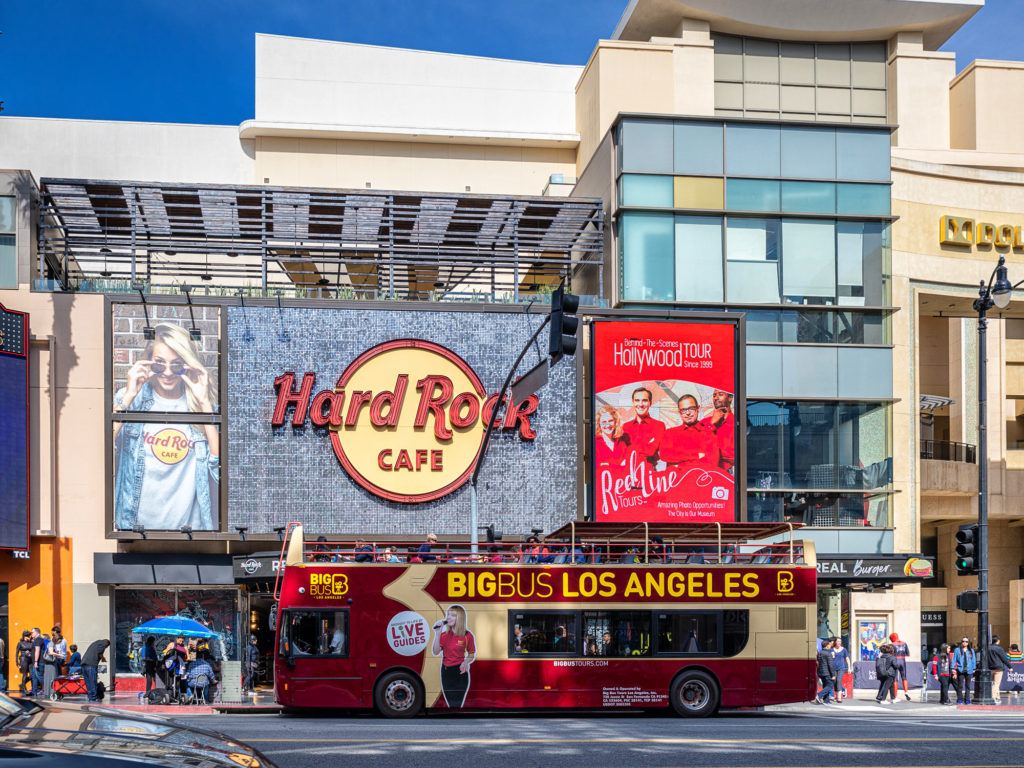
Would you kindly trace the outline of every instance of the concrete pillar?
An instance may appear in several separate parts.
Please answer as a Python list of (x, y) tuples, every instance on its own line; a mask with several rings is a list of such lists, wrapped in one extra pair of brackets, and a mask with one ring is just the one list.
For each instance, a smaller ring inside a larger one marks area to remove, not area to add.
[(901, 32), (889, 40), (888, 77), (888, 120), (899, 126), (893, 137), (894, 146), (918, 149), (948, 149), (950, 145), (950, 106), (949, 85), (956, 73), (955, 54), (951, 52), (928, 51), (924, 49), (922, 32)]

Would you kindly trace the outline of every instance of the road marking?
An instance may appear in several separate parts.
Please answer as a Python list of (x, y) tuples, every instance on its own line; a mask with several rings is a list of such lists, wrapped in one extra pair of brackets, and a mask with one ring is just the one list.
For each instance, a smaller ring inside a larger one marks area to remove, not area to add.
[[(254, 735), (245, 740), (263, 743), (293, 743), (404, 744), (503, 745), (522, 744), (631, 744), (635, 743), (664, 744), (712, 744), (793, 743), (793, 739), (751, 738), (735, 739), (656, 738), (623, 737), (619, 738), (535, 739), (433, 738), (416, 739), (374, 738), (263, 738)], [(1024, 737), (982, 737), (974, 736), (952, 737), (935, 737), (924, 736), (915, 738), (865, 738), (861, 737), (847, 738), (800, 738), (799, 744), (820, 743), (921, 743), (978, 741), (1007, 742), (1024, 741)]]

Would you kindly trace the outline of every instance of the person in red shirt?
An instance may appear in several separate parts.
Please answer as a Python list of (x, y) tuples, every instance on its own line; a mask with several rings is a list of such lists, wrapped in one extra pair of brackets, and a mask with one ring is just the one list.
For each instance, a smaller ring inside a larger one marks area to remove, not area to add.
[(435, 656), (442, 655), (441, 678), (442, 693), (449, 708), (462, 708), (470, 682), (469, 668), (475, 660), (476, 651), (474, 635), (467, 628), (467, 611), (462, 605), (454, 604), (448, 608), (445, 619), (434, 625), (435, 635), (431, 651)]
[(595, 459), (598, 466), (615, 466), (619, 467), (628, 466), (627, 461), (631, 452), (629, 436), (624, 434), (620, 416), (615, 408), (609, 405), (604, 405), (598, 409), (597, 414), (598, 434), (595, 447)]
[(699, 420), (699, 406), (696, 397), (692, 395), (684, 395), (677, 402), (682, 421), (680, 426), (666, 430), (661, 442), (660, 459), (670, 466), (683, 466), (696, 465), (717, 467), (719, 463), (719, 453), (715, 437)]
[(643, 386), (634, 390), (632, 394), (632, 403), (634, 411), (634, 416), (622, 426), (623, 433), (629, 437), (631, 449), (635, 451), (641, 458), (651, 465), (657, 464), (659, 456), (659, 450), (665, 430), (664, 423), (651, 417), (649, 413), (652, 402), (652, 392)]
[(735, 463), (735, 418), (731, 408), (733, 400), (732, 394), (721, 390), (715, 389), (712, 394), (714, 409), (711, 414), (702, 420), (702, 424), (715, 436), (720, 456), (719, 466), (727, 471), (731, 471)]

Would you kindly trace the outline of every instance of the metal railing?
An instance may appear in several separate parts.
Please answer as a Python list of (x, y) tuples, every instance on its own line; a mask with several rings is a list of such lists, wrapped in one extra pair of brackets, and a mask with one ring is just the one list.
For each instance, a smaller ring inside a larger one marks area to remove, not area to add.
[(976, 463), (976, 445), (950, 441), (925, 440), (921, 439), (920, 455), (921, 459), (930, 459), (971, 463)]

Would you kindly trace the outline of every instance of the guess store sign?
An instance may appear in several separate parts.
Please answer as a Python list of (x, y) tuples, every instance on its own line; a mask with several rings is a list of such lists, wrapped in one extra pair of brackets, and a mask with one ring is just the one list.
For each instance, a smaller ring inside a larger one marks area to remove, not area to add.
[[(357, 484), (379, 497), (395, 502), (420, 503), (437, 499), (455, 491), (469, 479), (489, 420), (494, 420), (498, 395), (487, 393), (478, 375), (459, 355), (440, 345), (419, 339), (400, 339), (379, 344), (359, 355), (338, 378), (333, 388), (314, 392), (317, 374), (307, 371), (298, 382), (295, 372), (288, 371), (275, 378), (276, 401), (271, 421), (276, 428), (284, 425), (292, 408), (291, 422), (294, 427), (303, 427), (308, 419), (316, 427), (327, 427), (334, 455)], [(540, 403), (534, 394), (493, 422), (493, 428), (515, 434), (522, 440), (531, 441), (537, 437), (529, 419)]]

